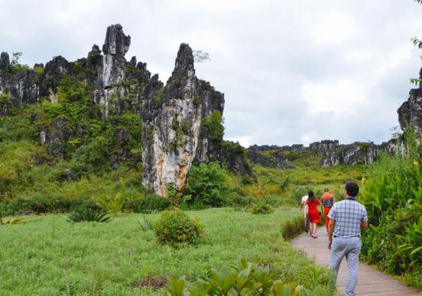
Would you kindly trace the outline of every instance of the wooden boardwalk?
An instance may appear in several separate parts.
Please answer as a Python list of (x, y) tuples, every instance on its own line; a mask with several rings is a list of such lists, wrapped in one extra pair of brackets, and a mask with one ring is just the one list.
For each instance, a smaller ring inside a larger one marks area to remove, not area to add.
[[(382, 273), (371, 268), (364, 264), (360, 263), (359, 268), (358, 283), (355, 291), (357, 296), (421, 296), (422, 293), (418, 292), (411, 288), (407, 287), (402, 283)], [(314, 239), (305, 233), (296, 238), (291, 241), (292, 245), (305, 251), (310, 256), (314, 257), (317, 264), (324, 265), (328, 265), (330, 258), (330, 252), (328, 249), (328, 236), (325, 227), (319, 227), (317, 232), (318, 239)], [(342, 262), (338, 276), (337, 287), (341, 296), (345, 296), (345, 288), (347, 283), (348, 277), (347, 263), (345, 259)]]

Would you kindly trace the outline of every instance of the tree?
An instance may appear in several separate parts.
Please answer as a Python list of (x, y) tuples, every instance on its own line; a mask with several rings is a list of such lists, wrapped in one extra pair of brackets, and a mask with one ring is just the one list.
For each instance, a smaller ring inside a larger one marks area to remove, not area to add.
[(12, 60), (9, 66), (9, 73), (12, 75), (14, 75), (18, 73), (27, 71), (30, 69), (28, 65), (22, 64), (20, 63), (20, 59), (22, 55), (22, 52), (15, 52), (14, 51)]
[(194, 61), (197, 62), (211, 61), (208, 53), (201, 50), (196, 50), (198, 51), (193, 51), (193, 53)]

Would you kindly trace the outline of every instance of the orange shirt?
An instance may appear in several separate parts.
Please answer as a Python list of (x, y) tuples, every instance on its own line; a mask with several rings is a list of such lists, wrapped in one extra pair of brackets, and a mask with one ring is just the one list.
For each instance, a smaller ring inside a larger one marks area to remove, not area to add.
[(328, 208), (333, 206), (334, 202), (334, 195), (328, 192), (325, 192), (321, 197), (321, 203), (325, 206), (323, 207), (328, 207)]

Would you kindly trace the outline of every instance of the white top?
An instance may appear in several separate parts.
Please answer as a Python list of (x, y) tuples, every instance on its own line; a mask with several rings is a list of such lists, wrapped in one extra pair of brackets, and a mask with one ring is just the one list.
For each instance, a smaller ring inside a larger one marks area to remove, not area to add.
[(305, 216), (308, 210), (308, 206), (306, 204), (307, 198), (308, 200), (308, 195), (306, 195), (302, 197), (302, 201), (301, 202), (303, 205), (303, 210), (305, 214)]

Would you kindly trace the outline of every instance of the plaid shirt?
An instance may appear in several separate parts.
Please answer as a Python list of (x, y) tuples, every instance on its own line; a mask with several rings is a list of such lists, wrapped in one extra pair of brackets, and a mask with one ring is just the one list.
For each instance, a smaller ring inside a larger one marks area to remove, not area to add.
[(367, 212), (364, 206), (359, 203), (353, 199), (348, 198), (340, 202), (334, 204), (331, 210), (328, 215), (329, 218), (335, 220), (334, 237), (351, 238), (349, 237), (359, 237), (361, 232), (360, 225), (362, 221), (368, 221)]

